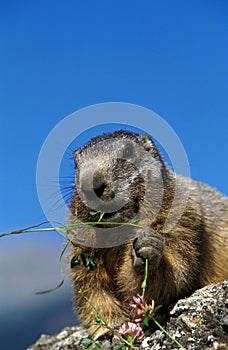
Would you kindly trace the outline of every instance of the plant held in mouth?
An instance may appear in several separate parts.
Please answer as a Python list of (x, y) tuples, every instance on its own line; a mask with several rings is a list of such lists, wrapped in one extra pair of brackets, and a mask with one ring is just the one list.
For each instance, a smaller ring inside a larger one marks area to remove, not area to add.
[[(68, 238), (67, 233), (68, 229), (73, 227), (73, 228), (77, 229), (78, 223), (73, 224), (64, 226), (49, 227), (39, 228), (41, 226), (49, 224), (49, 222), (42, 222), (42, 223), (25, 228), (7, 232), (0, 234), (0, 238), (2, 238), (11, 235), (17, 235), (25, 233), (31, 234), (37, 232), (43, 233), (46, 232), (60, 232), (65, 235), (67, 241), (60, 255), (59, 262), (59, 268), (61, 279), (57, 286), (48, 290), (44, 291), (40, 291), (35, 294), (46, 294), (54, 291), (60, 288), (64, 284), (65, 278), (63, 268), (63, 264), (62, 262), (64, 254), (69, 246), (75, 244)], [(82, 253), (73, 257), (71, 261), (71, 267), (82, 264), (86, 267), (87, 270), (93, 270), (96, 266), (94, 260), (87, 254)], [(92, 216), (99, 214), (99, 217), (97, 221), (85, 222), (86, 223), (80, 222), (80, 223), (85, 225), (94, 226), (102, 224), (102, 219), (105, 213), (106, 212), (100, 211), (96, 211), (98, 212), (91, 211)], [(143, 227), (139, 225), (138, 226), (134, 220), (133, 222), (125, 223), (108, 222), (109, 225), (127, 225), (139, 227)], [(77, 210), (76, 212), (76, 218), (77, 216)]]
[[(148, 327), (151, 320), (171, 339), (177, 344), (179, 348), (184, 349), (183, 346), (166, 331), (155, 318), (156, 313), (161, 306), (156, 306), (153, 299), (149, 305), (144, 298), (147, 285), (148, 271), (148, 259), (145, 260), (145, 272), (144, 279), (141, 286), (142, 290), (142, 294), (138, 294), (132, 297), (132, 300), (129, 305), (135, 310), (135, 317), (133, 321), (122, 324), (119, 330), (110, 327), (97, 308), (89, 300), (82, 290), (78, 292), (95, 311), (97, 315), (94, 319), (98, 327), (97, 329), (101, 327), (105, 328), (113, 334), (114, 338), (120, 342), (115, 349), (120, 350), (137, 349), (139, 344), (143, 341), (144, 331)], [(36, 228), (48, 223), (46, 222), (39, 225), (27, 228), (0, 234), (0, 238), (9, 235), (16, 235), (24, 233), (59, 231), (62, 233), (67, 234), (68, 226), (61, 226), (53, 228)], [(72, 267), (83, 264), (88, 271), (95, 270), (96, 265), (92, 257), (84, 253), (80, 253), (72, 258), (71, 263)], [(73, 244), (66, 235), (67, 238), (67, 242), (60, 255), (59, 262), (59, 266), (60, 274), (62, 278), (59, 284), (54, 288), (44, 291), (38, 292), (35, 294), (44, 294), (52, 292), (60, 288), (63, 284), (65, 279), (63, 270), (62, 261), (65, 252), (70, 244)], [(98, 341), (96, 341), (92, 334), (92, 337), (83, 339), (81, 343), (84, 348), (88, 350), (101, 350), (101, 346)], [(103, 212), (92, 212), (91, 215), (99, 214), (99, 218), (97, 221), (85, 223), (85, 224), (93, 226), (100, 224), (102, 224), (102, 219), (105, 213)], [(143, 228), (135, 222), (123, 223), (110, 222), (109, 224), (129, 225)]]

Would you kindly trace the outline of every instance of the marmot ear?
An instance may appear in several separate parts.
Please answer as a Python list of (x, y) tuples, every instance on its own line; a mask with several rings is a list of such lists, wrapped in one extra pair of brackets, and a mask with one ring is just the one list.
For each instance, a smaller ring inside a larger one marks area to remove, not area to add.
[(160, 162), (164, 163), (161, 155), (154, 142), (150, 136), (146, 134), (142, 134), (140, 135), (141, 139), (141, 143), (142, 142), (144, 147), (155, 159), (159, 159)]
[(149, 152), (151, 153), (155, 151), (156, 149), (156, 147), (152, 139), (149, 135), (145, 134), (141, 134), (140, 136), (141, 140), (143, 143), (144, 148)]

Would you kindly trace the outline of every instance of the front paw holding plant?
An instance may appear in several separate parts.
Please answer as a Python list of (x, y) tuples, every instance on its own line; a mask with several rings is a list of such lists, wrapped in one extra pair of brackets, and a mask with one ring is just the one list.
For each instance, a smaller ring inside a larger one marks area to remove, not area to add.
[(133, 263), (135, 268), (144, 270), (145, 264), (147, 258), (150, 266), (152, 266), (153, 270), (158, 268), (160, 264), (163, 255), (164, 247), (164, 238), (160, 233), (156, 233), (149, 229), (141, 229), (137, 231), (137, 232), (133, 242), (132, 252), (133, 258)]

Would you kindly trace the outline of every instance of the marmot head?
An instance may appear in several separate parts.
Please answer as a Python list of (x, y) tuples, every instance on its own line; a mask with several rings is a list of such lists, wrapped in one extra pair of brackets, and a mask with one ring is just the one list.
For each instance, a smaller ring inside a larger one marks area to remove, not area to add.
[(71, 206), (71, 213), (77, 213), (78, 217), (81, 221), (95, 221), (96, 217), (92, 212), (104, 212), (102, 222), (128, 222), (137, 216), (141, 211), (143, 207), (152, 209), (151, 202), (154, 202), (154, 211), (156, 211), (161, 207), (163, 192), (163, 172), (166, 167), (152, 139), (148, 136), (120, 130), (115, 132), (109, 133), (93, 138), (84, 146), (75, 152), (74, 156), (76, 167), (75, 191)]

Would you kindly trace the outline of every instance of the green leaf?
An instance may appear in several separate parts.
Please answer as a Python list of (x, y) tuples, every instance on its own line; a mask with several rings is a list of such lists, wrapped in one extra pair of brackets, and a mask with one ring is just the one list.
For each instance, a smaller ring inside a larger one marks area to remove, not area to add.
[(101, 347), (99, 343), (95, 343), (95, 349), (97, 350), (101, 350)]
[(154, 308), (154, 312), (157, 312), (161, 307), (162, 309), (162, 305), (159, 305)]
[(94, 216), (98, 214), (100, 214), (100, 216), (97, 222), (98, 223), (101, 221), (105, 213), (106, 212), (100, 211), (93, 212), (95, 211), (93, 211), (88, 212), (90, 213), (90, 215)]
[(91, 339), (87, 338), (84, 338), (81, 342), (82, 344), (87, 345), (88, 343), (88, 345), (92, 343), (93, 343)]
[(125, 344), (121, 343), (123, 344), (118, 345), (115, 350), (121, 350), (119, 349), (126, 350), (126, 348)]
[(93, 259), (85, 254), (82, 253), (81, 256), (82, 261), (84, 265), (87, 269), (88, 270), (94, 270), (96, 266), (96, 265)]
[(149, 317), (148, 316), (144, 318), (143, 323), (142, 325), (148, 327), (149, 327)]
[(102, 317), (98, 316), (93, 319), (97, 322), (97, 323), (101, 325), (105, 325), (105, 323)]
[(80, 264), (81, 256), (79, 253), (78, 255), (74, 256), (71, 261), (71, 268), (72, 268)]
[(95, 320), (97, 323), (101, 323), (102, 321), (102, 320), (98, 315), (96, 318), (95, 316)]
[(89, 214), (93, 216), (94, 216), (100, 212), (98, 211), (90, 211)]

